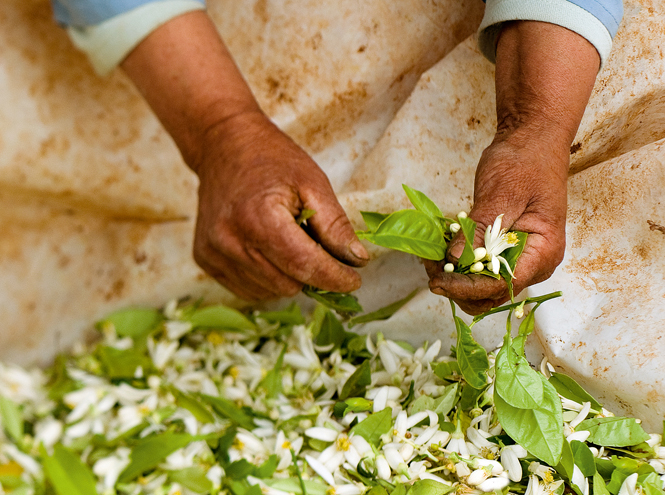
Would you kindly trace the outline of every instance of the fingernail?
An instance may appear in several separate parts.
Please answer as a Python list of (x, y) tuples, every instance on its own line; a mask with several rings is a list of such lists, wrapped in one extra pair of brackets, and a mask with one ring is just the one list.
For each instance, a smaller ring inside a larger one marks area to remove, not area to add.
[(369, 258), (368, 254), (366, 250), (362, 244), (358, 240), (354, 240), (349, 246), (350, 250), (356, 258), (363, 260), (368, 260)]

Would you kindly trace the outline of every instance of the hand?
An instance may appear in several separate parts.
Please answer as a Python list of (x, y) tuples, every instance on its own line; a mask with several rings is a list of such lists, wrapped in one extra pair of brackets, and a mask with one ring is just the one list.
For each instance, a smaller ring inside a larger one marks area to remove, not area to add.
[[(194, 244), (194, 258), (203, 269), (236, 294), (247, 300), (265, 299), (295, 295), (305, 283), (329, 291), (348, 292), (360, 288), (361, 278), (350, 266), (364, 266), (368, 260), (367, 252), (358, 240), (325, 175), (306, 153), (272, 124), (262, 112), (255, 111), (237, 115), (224, 121), (210, 131), (210, 137), (200, 148), (205, 151), (200, 163), (193, 166), (200, 178), (199, 211)], [(315, 214), (307, 220), (307, 232), (296, 223), (296, 218), (305, 209), (315, 210)]]
[[(484, 246), (484, 233), (487, 226), (492, 224), (498, 215), (503, 214), (502, 228), (529, 233), (525, 249), (518, 261), (513, 282), (515, 296), (525, 288), (548, 278), (563, 258), (565, 246), (566, 188), (568, 162), (568, 150), (559, 151), (537, 147), (534, 140), (518, 146), (511, 142), (501, 142), (491, 145), (483, 154), (476, 172), (474, 205), (469, 216), (478, 223), (473, 247)], [(509, 300), (508, 286), (504, 280), (496, 280), (487, 276), (444, 273), (443, 266), (446, 262), (425, 261), (431, 291), (454, 300), (464, 312), (475, 315), (484, 312)], [(464, 239), (460, 232), (452, 241), (448, 254), (448, 261), (455, 262), (461, 254), (464, 246)], [(528, 149), (525, 144), (531, 145), (533, 149)]]
[[(592, 90), (600, 60), (598, 53), (586, 39), (563, 27), (542, 22), (518, 21), (505, 24), (498, 39), (496, 58), (497, 133), (492, 144), (484, 151), (476, 171), (473, 209), (470, 215), (478, 224), (473, 247), (481, 246), (485, 229), (500, 214), (504, 214), (502, 227), (529, 233), (524, 252), (518, 260), (513, 281), (515, 295), (528, 286), (548, 278), (563, 258), (565, 245), (566, 185), (570, 148)], [(478, 314), (509, 300), (507, 282), (480, 275), (445, 274), (442, 263), (425, 262), (432, 292), (449, 297), (467, 313)], [(449, 256), (453, 261), (462, 254), (462, 240), (459, 234), (451, 244)]]

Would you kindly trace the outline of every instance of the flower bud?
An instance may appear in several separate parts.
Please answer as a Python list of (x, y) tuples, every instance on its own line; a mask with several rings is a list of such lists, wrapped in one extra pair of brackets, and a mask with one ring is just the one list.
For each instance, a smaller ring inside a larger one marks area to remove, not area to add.
[(460, 211), (457, 216), (459, 218), (467, 218), (468, 216), (466, 212), (464, 211)]
[(483, 263), (481, 262), (476, 262), (471, 266), (470, 271), (472, 273), (479, 273), (483, 271), (484, 267)]
[(459, 223), (452, 223), (449, 227), (451, 232), (454, 234), (455, 234), (460, 230), (461, 226)]
[(473, 254), (474, 252), (474, 261), (479, 261), (483, 259), (487, 256), (487, 252), (486, 248), (482, 247), (477, 247), (479, 248), (474, 249)]
[(444, 272), (446, 273), (450, 273), (454, 272), (455, 266), (451, 263), (446, 263), (444, 266)]

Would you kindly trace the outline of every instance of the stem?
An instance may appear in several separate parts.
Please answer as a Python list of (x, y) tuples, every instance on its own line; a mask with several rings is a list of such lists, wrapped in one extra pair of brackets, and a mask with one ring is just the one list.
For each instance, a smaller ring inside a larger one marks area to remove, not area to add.
[[(490, 315), (502, 312), (511, 310), (523, 303), (519, 302), (495, 308), (475, 317), (474, 318), (472, 324), (474, 324), (480, 321), (486, 317)], [(557, 298), (562, 296), (562, 291), (552, 292), (552, 293), (541, 296), (530, 298), (525, 299), (524, 303), (527, 304), (538, 303), (538, 304), (542, 303), (551, 299)]]
[(293, 463), (300, 486), (302, 493), (302, 495), (307, 495), (307, 493), (303, 478), (299, 467), (297, 461), (297, 457), (294, 450), (290, 449), (292, 457)]

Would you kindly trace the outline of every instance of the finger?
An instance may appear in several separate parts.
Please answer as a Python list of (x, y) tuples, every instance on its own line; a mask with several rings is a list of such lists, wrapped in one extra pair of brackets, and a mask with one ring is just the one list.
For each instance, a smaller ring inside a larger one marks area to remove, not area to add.
[(470, 303), (477, 301), (490, 300), (507, 300), (509, 296), (508, 286), (504, 280), (497, 280), (491, 277), (479, 275), (467, 275), (456, 273), (440, 273), (430, 274), (429, 286), (431, 291), (436, 294), (458, 301), (466, 301)]
[(237, 285), (243, 286), (246, 292), (251, 289), (254, 299), (262, 300), (293, 296), (298, 293), (303, 285), (287, 276), (272, 265), (262, 256), (256, 252), (231, 252), (227, 255), (212, 247), (201, 249), (201, 256), (211, 271), (217, 273), (221, 272), (226, 273), (227, 278), (233, 279)]
[(305, 207), (316, 212), (308, 221), (309, 230), (311, 234), (323, 247), (327, 251), (337, 259), (352, 266), (360, 267), (366, 265), (369, 260), (369, 256), (364, 246), (360, 243), (346, 214), (336, 198), (331, 188), (325, 188), (330, 190), (313, 193), (305, 192), (301, 193), (303, 203)]
[(360, 276), (351, 268), (343, 264), (332, 256), (295, 223), (293, 218), (287, 210), (281, 210), (272, 219), (276, 236), (270, 238), (270, 242), (262, 243), (259, 249), (268, 261), (287, 275), (300, 282), (325, 290), (340, 292), (350, 292), (359, 288), (361, 284)]

